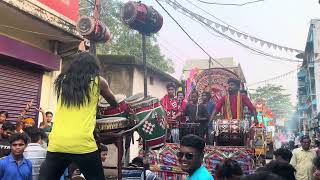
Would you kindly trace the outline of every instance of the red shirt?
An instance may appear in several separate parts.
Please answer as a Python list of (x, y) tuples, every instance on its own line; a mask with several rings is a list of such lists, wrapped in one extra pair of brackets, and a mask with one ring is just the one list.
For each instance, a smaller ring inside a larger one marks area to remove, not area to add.
[[(246, 105), (251, 113), (256, 113), (256, 109), (254, 105), (252, 104), (250, 100), (247, 96), (246, 94), (241, 93), (241, 112), (243, 118), (243, 109)], [(230, 104), (233, 117), (235, 120), (237, 117), (237, 94), (231, 95), (230, 93)], [(217, 102), (216, 109), (216, 113), (221, 112), (222, 108), (224, 107), (225, 103), (226, 96), (224, 96)], [(226, 111), (225, 108), (224, 111)]]
[(183, 102), (178, 102), (178, 111), (182, 113), (181, 114), (179, 118), (180, 122), (181, 122), (185, 123), (186, 121), (186, 117), (185, 119), (184, 112), (185, 110), (187, 105), (187, 101), (185, 100), (181, 101)]
[[(172, 121), (172, 117), (176, 115), (179, 111), (178, 106), (178, 102), (176, 98), (175, 97), (171, 98), (167, 95), (166, 95), (161, 99), (161, 103), (163, 108), (166, 113), (167, 120), (169, 123), (173, 123), (170, 121)], [(177, 121), (176, 123), (178, 123)], [(175, 124), (174, 126), (176, 126)]]

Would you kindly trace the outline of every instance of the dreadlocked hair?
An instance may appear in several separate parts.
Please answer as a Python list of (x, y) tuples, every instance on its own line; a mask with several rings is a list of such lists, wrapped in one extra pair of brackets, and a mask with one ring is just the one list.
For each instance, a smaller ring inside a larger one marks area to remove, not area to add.
[(61, 105), (68, 107), (77, 106), (75, 107), (80, 107), (85, 104), (91, 102), (90, 94), (92, 89), (91, 84), (99, 86), (95, 81), (95, 77), (99, 77), (100, 69), (100, 65), (99, 61), (97, 57), (87, 52), (81, 52), (83, 53), (76, 54), (73, 59), (71, 63), (66, 70), (59, 75), (55, 81), (55, 91), (57, 94), (57, 99), (61, 98)]

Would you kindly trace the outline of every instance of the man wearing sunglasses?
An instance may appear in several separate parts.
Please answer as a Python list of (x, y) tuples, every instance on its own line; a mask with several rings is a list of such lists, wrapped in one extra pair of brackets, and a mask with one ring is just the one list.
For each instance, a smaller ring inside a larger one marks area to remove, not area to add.
[(179, 152), (177, 152), (178, 161), (179, 161), (182, 170), (188, 173), (188, 175), (187, 180), (213, 180), (212, 176), (207, 169), (203, 166), (202, 167), (202, 163), (204, 152), (205, 142), (201, 137), (191, 134), (190, 134), (183, 137), (180, 143), (180, 147)]

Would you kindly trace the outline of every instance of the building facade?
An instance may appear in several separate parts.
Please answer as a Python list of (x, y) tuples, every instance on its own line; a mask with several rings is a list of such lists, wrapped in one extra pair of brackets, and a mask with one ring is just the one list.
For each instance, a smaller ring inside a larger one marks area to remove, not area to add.
[[(142, 61), (139, 60), (132, 56), (123, 56), (101, 55), (97, 55), (100, 60), (102, 69), (102, 76), (106, 78), (112, 90), (116, 94), (123, 94), (128, 97), (138, 93), (143, 93), (144, 89), (144, 74), (143, 70)], [(161, 98), (166, 94), (166, 84), (169, 82), (173, 82), (179, 85), (179, 81), (170, 75), (162, 71), (151, 65), (148, 65), (147, 68), (148, 73), (147, 80), (148, 94), (154, 97)]]
[(27, 115), (37, 120), (39, 114), (35, 108), (41, 107), (47, 110), (54, 111), (56, 101), (53, 89), (53, 84), (54, 80), (60, 72), (61, 63), (64, 58), (78, 50), (78, 46), (82, 38), (77, 32), (75, 26), (75, 22), (78, 17), (78, 8), (79, 0), (58, 0), (54, 1), (48, 0), (1, 0), (0, 6), (0, 42), (0, 111), (4, 110), (9, 112), (9, 120), (15, 120), (18, 115), (23, 109), (27, 103), (33, 100), (33, 106)]
[(297, 74), (298, 78), (298, 103), (299, 125), (299, 129), (305, 133), (314, 134), (319, 128), (318, 114), (320, 111), (320, 60), (319, 56), (320, 50), (320, 42), (319, 38), (320, 32), (320, 20), (311, 20), (306, 44), (304, 53), (299, 55), (303, 59), (303, 63)]

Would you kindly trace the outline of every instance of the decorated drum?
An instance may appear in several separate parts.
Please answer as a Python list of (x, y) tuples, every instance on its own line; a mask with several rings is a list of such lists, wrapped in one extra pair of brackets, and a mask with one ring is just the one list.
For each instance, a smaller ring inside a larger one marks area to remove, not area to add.
[(141, 101), (134, 104), (129, 105), (131, 109), (131, 112), (133, 112), (136, 120), (141, 124), (138, 130), (139, 135), (146, 141), (147, 147), (152, 149), (161, 147), (165, 144), (166, 136), (166, 130), (165, 113), (158, 99), (153, 97), (148, 97), (141, 100)]
[(143, 93), (139, 93), (137, 94), (136, 94), (132, 96), (128, 97), (130, 98), (125, 99), (125, 101), (128, 105), (132, 105), (142, 101), (144, 99), (144, 95)]
[(96, 126), (97, 128), (100, 132), (109, 131), (121, 129), (124, 129), (128, 127), (129, 126), (129, 122), (128, 119), (121, 117), (108, 117), (110, 118), (106, 118), (98, 119), (96, 121)]
[(238, 119), (229, 120), (221, 119), (223, 120), (219, 120), (215, 123), (214, 124), (215, 128), (214, 128), (217, 133), (246, 133), (248, 130), (249, 125), (248, 121), (244, 120), (236, 120)]
[(99, 101), (98, 106), (97, 114), (99, 118), (116, 117), (128, 117), (128, 106), (126, 102), (123, 100), (126, 98), (125, 95), (115, 95), (116, 101), (118, 102), (119, 106), (117, 107), (111, 107), (109, 103), (105, 100), (103, 98)]
[(161, 28), (163, 24), (163, 18), (154, 8), (150, 6), (145, 6), (147, 5), (140, 3), (142, 2), (136, 2), (130, 1), (126, 3), (125, 3), (121, 10), (120, 15), (123, 22), (128, 25), (133, 29), (137, 30), (141, 33), (146, 33), (146, 34), (158, 32)]

